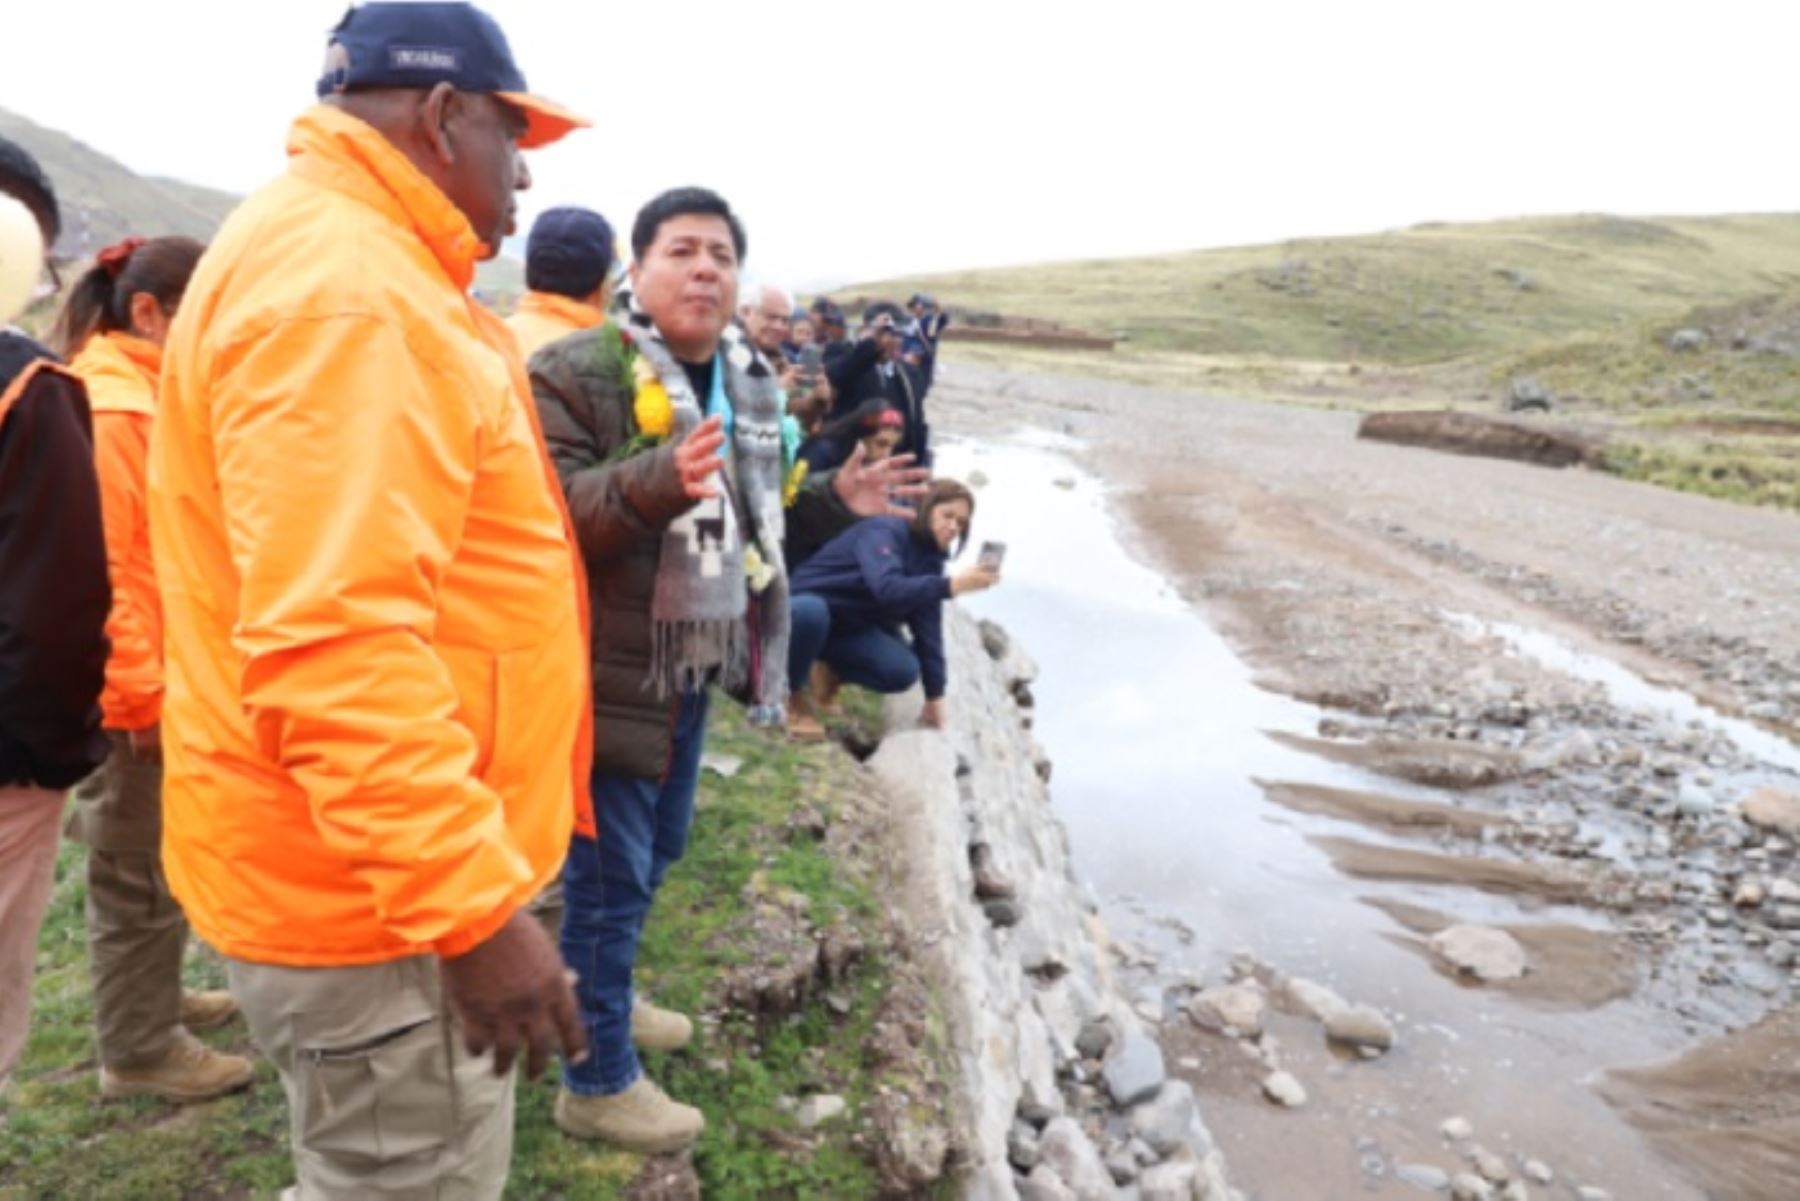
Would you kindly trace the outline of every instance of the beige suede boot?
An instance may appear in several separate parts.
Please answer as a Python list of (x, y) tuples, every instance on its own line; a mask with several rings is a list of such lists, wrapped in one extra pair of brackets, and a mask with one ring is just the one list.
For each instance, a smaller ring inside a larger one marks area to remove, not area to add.
[(691, 1041), (693, 1034), (693, 1023), (686, 1015), (661, 1008), (641, 999), (635, 999), (631, 1017), (631, 1036), (633, 1044), (642, 1049), (657, 1051), (676, 1051), (685, 1048)]
[(100, 1073), (100, 1092), (103, 1098), (112, 1099), (148, 1095), (179, 1103), (209, 1100), (248, 1086), (254, 1077), (254, 1067), (249, 1059), (212, 1050), (182, 1029), (176, 1041), (160, 1061), (146, 1066), (123, 1069), (102, 1066)]
[(626, 1091), (610, 1096), (584, 1096), (561, 1089), (554, 1107), (554, 1119), (559, 1128), (574, 1138), (599, 1140), (623, 1150), (644, 1155), (670, 1154), (691, 1146), (705, 1129), (704, 1117), (698, 1109), (672, 1100), (653, 1082), (641, 1076)]

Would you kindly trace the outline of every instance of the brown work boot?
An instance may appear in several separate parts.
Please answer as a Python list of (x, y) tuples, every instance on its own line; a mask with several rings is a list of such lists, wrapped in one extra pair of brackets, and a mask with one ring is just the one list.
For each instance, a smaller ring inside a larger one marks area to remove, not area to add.
[(552, 1114), (558, 1127), (573, 1138), (600, 1140), (620, 1149), (644, 1155), (671, 1154), (693, 1145), (705, 1128), (705, 1118), (698, 1109), (672, 1100), (653, 1081), (641, 1076), (626, 1091), (610, 1096), (583, 1096), (564, 1089), (559, 1092)]
[(810, 703), (804, 694), (796, 692), (790, 695), (787, 718), (786, 733), (790, 740), (799, 743), (820, 743), (827, 739), (827, 731), (814, 714)]
[(685, 1048), (691, 1041), (693, 1034), (693, 1022), (685, 1015), (661, 1008), (641, 999), (635, 999), (631, 1017), (631, 1039), (638, 1048), (656, 1051), (676, 1051)]
[(1015, 884), (993, 865), (991, 847), (986, 842), (973, 844), (970, 848), (970, 857), (976, 897), (984, 901), (1012, 898), (1016, 891)]
[(174, 1044), (159, 1062), (139, 1068), (118, 1069), (102, 1066), (100, 1073), (100, 1092), (103, 1098), (116, 1099), (147, 1094), (178, 1103), (209, 1100), (248, 1086), (254, 1077), (254, 1066), (248, 1059), (212, 1050), (182, 1030)]
[(837, 716), (842, 712), (837, 697), (841, 682), (835, 672), (823, 662), (814, 662), (809, 679), (811, 693), (817, 713), (826, 716)]
[(189, 991), (184, 989), (181, 997), (180, 1014), (181, 1023), (190, 1031), (196, 1033), (214, 1029), (226, 1024), (236, 1016), (239, 1008), (229, 991), (221, 990)]

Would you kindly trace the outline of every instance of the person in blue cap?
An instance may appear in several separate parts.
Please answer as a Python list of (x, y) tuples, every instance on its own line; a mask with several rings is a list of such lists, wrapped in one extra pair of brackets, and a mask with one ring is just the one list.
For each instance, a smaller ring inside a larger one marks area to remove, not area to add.
[(569, 334), (603, 325), (618, 277), (614, 230), (601, 214), (581, 207), (558, 207), (545, 211), (534, 223), (527, 242), (526, 271), (527, 291), (507, 323), (527, 359), (541, 347)]
[(575, 774), (585, 775), (586, 687), (577, 561), (512, 334), (468, 293), (478, 261), (492, 257), (516, 224), (516, 194), (531, 184), (522, 151), (547, 145), (587, 122), (531, 93), (497, 22), (467, 3), (362, 3), (331, 32), (316, 104), (292, 123), (286, 172), (254, 193), (227, 220), (196, 269), (168, 338), (149, 472), (151, 521), (167, 637), (163, 859), (172, 891), (199, 933), (224, 957), (232, 992), (287, 1095), (297, 1198), (499, 1201), (510, 1174), (517, 1073), (587, 1053), (576, 998), (558, 949), (526, 907), (559, 871), (575, 820)]

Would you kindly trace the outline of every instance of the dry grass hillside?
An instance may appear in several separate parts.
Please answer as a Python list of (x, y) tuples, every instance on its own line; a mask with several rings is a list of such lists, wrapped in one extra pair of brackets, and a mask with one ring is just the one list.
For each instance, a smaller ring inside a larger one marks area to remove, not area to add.
[(1595, 427), (1610, 439), (1609, 464), (1625, 474), (1722, 496), (1800, 507), (1800, 213), (1691, 218), (1549, 217), (1460, 226), (1432, 225), (1370, 236), (1306, 240), (1127, 260), (1059, 263), (885, 281), (845, 291), (902, 295), (924, 287), (952, 306), (1051, 320), (1122, 338), (1113, 354), (961, 345), (951, 353), (1014, 366), (1308, 403), (1374, 408), (1505, 408), (1516, 386), (1549, 395), (1553, 420)]

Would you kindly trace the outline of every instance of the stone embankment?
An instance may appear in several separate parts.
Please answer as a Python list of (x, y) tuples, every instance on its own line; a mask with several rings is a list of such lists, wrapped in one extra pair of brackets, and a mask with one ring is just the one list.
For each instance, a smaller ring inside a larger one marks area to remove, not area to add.
[(1004, 632), (953, 610), (946, 625), (952, 682), (946, 731), (917, 730), (917, 698), (899, 698), (889, 708), (889, 734), (869, 763), (894, 804), (906, 916), (929, 972), (937, 979), (961, 1088), (967, 1196), (973, 1200), (1234, 1201), (1224, 1167), (1189, 1085), (1167, 1077), (1161, 1051), (1111, 974), (1106, 934), (1071, 869), (1066, 832), (1049, 804), (1049, 757), (1031, 734), (1033, 663)]

